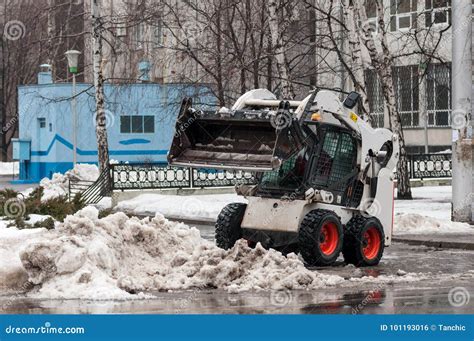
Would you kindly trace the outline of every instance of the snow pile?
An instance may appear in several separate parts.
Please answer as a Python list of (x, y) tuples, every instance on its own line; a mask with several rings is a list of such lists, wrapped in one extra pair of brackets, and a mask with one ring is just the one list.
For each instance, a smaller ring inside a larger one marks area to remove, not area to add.
[(0, 175), (15, 175), (19, 174), (19, 162), (0, 162)]
[(443, 233), (474, 233), (474, 228), (466, 223), (453, 222), (445, 220), (436, 219), (432, 217), (412, 213), (410, 214), (398, 214), (395, 216), (394, 229), (394, 234), (420, 234)]
[(77, 164), (74, 169), (68, 171), (64, 174), (58, 173), (53, 174), (52, 179), (45, 178), (41, 180), (40, 184), (44, 189), (42, 200), (44, 201), (61, 196), (68, 195), (68, 188), (69, 180), (73, 180), (94, 181), (99, 177), (99, 171), (97, 165), (87, 164)]
[(19, 289), (24, 288), (27, 282), (28, 276), (20, 260), (18, 251), (28, 240), (37, 239), (43, 235), (48, 230), (44, 229), (31, 229), (19, 230), (13, 227), (9, 228), (6, 227), (8, 223), (7, 221), (0, 220), (0, 288), (4, 289), (9, 288)]
[(30, 294), (35, 297), (52, 298), (126, 299), (138, 296), (132, 294), (157, 290), (178, 290), (194, 288), (218, 288), (233, 292), (254, 289), (312, 289), (341, 283), (345, 280), (341, 276), (323, 274), (306, 269), (301, 261), (293, 254), (286, 257), (274, 250), (266, 250), (259, 245), (254, 249), (250, 249), (244, 241), (240, 241), (230, 250), (226, 251), (201, 238), (198, 230), (180, 223), (170, 222), (161, 215), (151, 219), (128, 218), (124, 213), (117, 213), (98, 220), (98, 211), (93, 207), (88, 207), (72, 216), (68, 216), (63, 224), (59, 225), (56, 230), (47, 232), (46, 238), (28, 243), (20, 253), (20, 258), (31, 282), (38, 285)]

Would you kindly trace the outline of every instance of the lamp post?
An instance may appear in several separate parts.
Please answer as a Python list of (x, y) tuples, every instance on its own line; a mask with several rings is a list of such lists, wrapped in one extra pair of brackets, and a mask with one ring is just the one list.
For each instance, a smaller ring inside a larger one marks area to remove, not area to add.
[(70, 73), (71, 73), (73, 77), (72, 96), (71, 107), (72, 105), (72, 119), (73, 123), (72, 127), (73, 133), (73, 165), (75, 168), (77, 161), (77, 122), (76, 99), (76, 75), (78, 72), (78, 59), (81, 52), (76, 50), (68, 50), (65, 54), (67, 58), (68, 64), (68, 69)]

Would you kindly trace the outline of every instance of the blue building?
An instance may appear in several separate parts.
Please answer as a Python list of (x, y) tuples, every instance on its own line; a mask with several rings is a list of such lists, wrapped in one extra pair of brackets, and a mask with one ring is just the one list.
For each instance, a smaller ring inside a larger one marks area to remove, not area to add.
[[(110, 158), (121, 162), (158, 162), (166, 163), (166, 155), (170, 145), (174, 131), (174, 125), (181, 101), (184, 96), (193, 97), (195, 103), (214, 104), (215, 100), (208, 87), (185, 84), (164, 84), (139, 83), (135, 84), (105, 84), (107, 128)], [(20, 86), (18, 90), (19, 136), (13, 143), (13, 158), (20, 161), (20, 182), (36, 182), (57, 172), (65, 172), (73, 167), (73, 120), (71, 107), (72, 83), (60, 84), (44, 84)], [(97, 147), (95, 133), (95, 107), (94, 88), (89, 84), (78, 84), (76, 89), (77, 111), (77, 163), (97, 163)]]

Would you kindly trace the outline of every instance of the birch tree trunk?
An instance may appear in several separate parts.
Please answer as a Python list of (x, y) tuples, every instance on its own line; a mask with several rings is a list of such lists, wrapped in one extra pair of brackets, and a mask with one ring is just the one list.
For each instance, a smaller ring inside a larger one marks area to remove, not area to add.
[(277, 63), (277, 67), (281, 81), (281, 97), (285, 99), (293, 99), (295, 96), (293, 86), (291, 82), (288, 61), (286, 57), (282, 39), (282, 36), (280, 26), (284, 24), (278, 21), (278, 0), (269, 0), (267, 4), (268, 8), (268, 23), (271, 37), (272, 45), (274, 49), (274, 55)]
[(399, 161), (397, 165), (397, 172), (398, 176), (397, 183), (397, 197), (400, 199), (412, 199), (408, 167), (408, 161), (400, 115), (397, 109), (395, 101), (395, 95), (392, 70), (393, 60), (388, 47), (387, 36), (383, 14), (384, 12), (382, 0), (376, 0), (376, 4), (378, 16), (378, 29), (377, 38), (381, 46), (381, 53), (377, 50), (373, 36), (369, 26), (363, 23), (367, 23), (367, 16), (363, 4), (359, 1), (354, 1), (356, 10), (362, 24), (359, 33), (362, 34), (362, 39), (368, 51), (374, 67), (380, 79), (381, 85), (386, 107), (388, 112), (391, 130), (398, 135), (400, 148), (399, 153)]
[(96, 106), (96, 113), (95, 117), (96, 121), (96, 137), (98, 148), (98, 163), (100, 172), (104, 171), (108, 167), (109, 161), (109, 155), (107, 134), (106, 125), (106, 114), (104, 106), (104, 80), (102, 66), (102, 28), (99, 7), (99, 0), (91, 0), (92, 12), (92, 20), (93, 34), (92, 38), (93, 48), (93, 69)]
[(343, 0), (344, 14), (344, 20), (347, 26), (349, 46), (349, 51), (351, 59), (354, 88), (361, 96), (361, 103), (360, 112), (361, 116), (371, 121), (369, 105), (366, 87), (363, 62), (362, 58), (360, 38), (356, 30), (356, 14), (351, 0)]

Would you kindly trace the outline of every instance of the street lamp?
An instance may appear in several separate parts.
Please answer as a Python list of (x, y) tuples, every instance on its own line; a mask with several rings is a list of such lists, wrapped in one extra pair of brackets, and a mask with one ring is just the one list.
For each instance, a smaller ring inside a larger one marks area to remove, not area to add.
[(73, 133), (73, 165), (75, 168), (77, 161), (77, 123), (76, 100), (76, 75), (78, 72), (78, 59), (81, 52), (76, 50), (68, 50), (65, 54), (67, 58), (68, 64), (68, 69), (70, 73), (71, 73), (73, 77), (72, 96), (71, 107), (72, 105), (72, 113), (73, 123), (72, 127)]

